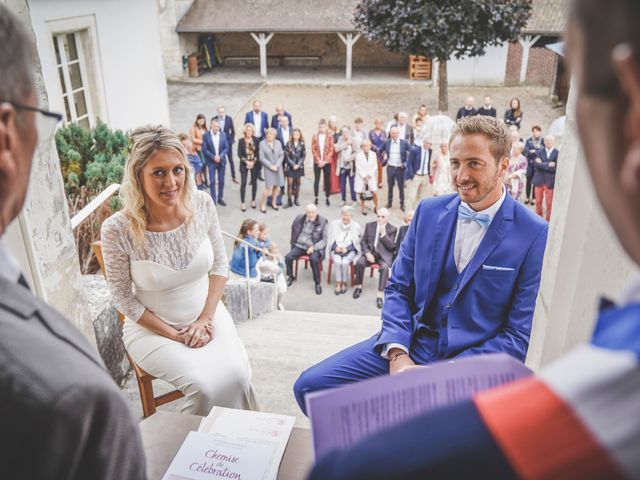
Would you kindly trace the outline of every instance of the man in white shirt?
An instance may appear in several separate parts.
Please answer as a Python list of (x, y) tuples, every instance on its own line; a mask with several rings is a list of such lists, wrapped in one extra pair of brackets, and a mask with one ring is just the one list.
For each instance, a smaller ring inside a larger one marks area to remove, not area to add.
[[(0, 241), (0, 430), (0, 460), (3, 478), (20, 479), (28, 478), (49, 479), (146, 479), (144, 455), (137, 426), (122, 394), (106, 371), (98, 354), (80, 332), (59, 313), (32, 294), (22, 273), (4, 244)], [(35, 48), (21, 22), (4, 4), (0, 3), (0, 149), (0, 238), (22, 209), (25, 199), (33, 156), (38, 142), (50, 145), (56, 126), (63, 116), (39, 108), (33, 81)]]
[(454, 128), (450, 145), (451, 176), (458, 193), (434, 197), (420, 203), (395, 261), (385, 290), (381, 332), (372, 337), (332, 356), (302, 373), (293, 389), (301, 409), (305, 409), (305, 394), (388, 373), (394, 374), (413, 365), (425, 365), (436, 361), (484, 353), (504, 352), (523, 362), (527, 349), (547, 234), (547, 223), (505, 194), (502, 181), (509, 165), (510, 136), (504, 125), (493, 117), (476, 116), (461, 119)]
[(383, 156), (383, 165), (387, 167), (388, 197), (386, 208), (392, 208), (394, 187), (397, 184), (399, 192), (400, 208), (404, 211), (405, 207), (405, 171), (410, 150), (410, 144), (401, 138), (399, 128), (395, 126), (390, 129), (390, 137), (385, 143), (382, 148)]
[(409, 186), (409, 208), (414, 209), (422, 198), (427, 198), (433, 195), (432, 181), (433, 177), (432, 170), (432, 161), (433, 153), (431, 140), (426, 136), (422, 142), (421, 146), (414, 147), (411, 152), (409, 158), (406, 177), (410, 181)]

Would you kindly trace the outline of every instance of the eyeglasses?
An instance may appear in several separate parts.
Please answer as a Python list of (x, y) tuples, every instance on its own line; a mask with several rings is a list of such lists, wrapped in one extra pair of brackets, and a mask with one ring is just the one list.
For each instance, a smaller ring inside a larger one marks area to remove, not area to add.
[(49, 141), (53, 136), (57, 127), (63, 119), (63, 115), (53, 112), (35, 107), (12, 101), (8, 101), (4, 102), (0, 101), (0, 103), (8, 103), (18, 110), (23, 110), (35, 112), (40, 114), (36, 116), (36, 127), (38, 134), (38, 141)]

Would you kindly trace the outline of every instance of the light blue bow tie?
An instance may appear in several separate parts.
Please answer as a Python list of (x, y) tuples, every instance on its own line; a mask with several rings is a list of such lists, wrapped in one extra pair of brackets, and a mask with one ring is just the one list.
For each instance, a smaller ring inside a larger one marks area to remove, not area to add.
[(458, 219), (466, 221), (476, 221), (482, 227), (486, 230), (489, 226), (491, 221), (490, 215), (482, 213), (477, 213), (473, 211), (469, 208), (462, 204), (460, 204), (458, 208)]

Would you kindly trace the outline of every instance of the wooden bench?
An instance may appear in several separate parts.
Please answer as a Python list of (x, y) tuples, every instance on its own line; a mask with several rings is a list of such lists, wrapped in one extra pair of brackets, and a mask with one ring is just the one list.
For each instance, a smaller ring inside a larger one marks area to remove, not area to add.
[[(254, 67), (260, 65), (260, 56), (228, 56), (224, 58), (224, 65), (228, 67), (247, 67), (249, 66)], [(267, 66), (281, 66), (283, 62), (283, 56), (267, 56)]]
[(302, 67), (319, 66), (321, 61), (321, 56), (295, 56), (286, 56), (283, 58), (282, 65), (285, 66), (298, 67)]

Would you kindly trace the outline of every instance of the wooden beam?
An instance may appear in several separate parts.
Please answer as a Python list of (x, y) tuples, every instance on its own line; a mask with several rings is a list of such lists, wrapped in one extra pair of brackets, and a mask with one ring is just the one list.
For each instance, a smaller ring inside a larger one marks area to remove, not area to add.
[(518, 41), (522, 47), (523, 51), (522, 58), (520, 76), (520, 83), (524, 83), (526, 80), (526, 75), (530, 50), (531, 48), (541, 37), (540, 35), (533, 37), (530, 35), (526, 35), (526, 36), (518, 38)]
[(266, 78), (267, 74), (267, 45), (274, 35), (274, 33), (269, 33), (268, 35), (265, 33), (250, 33), (253, 39), (257, 42), (259, 46), (260, 56), (260, 73), (261, 77)]
[(337, 32), (337, 34), (346, 47), (346, 79), (351, 81), (352, 75), (352, 56), (353, 46), (362, 35), (359, 33), (355, 35), (351, 33), (347, 33), (345, 37), (342, 33)]

